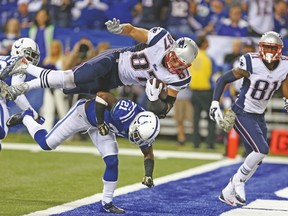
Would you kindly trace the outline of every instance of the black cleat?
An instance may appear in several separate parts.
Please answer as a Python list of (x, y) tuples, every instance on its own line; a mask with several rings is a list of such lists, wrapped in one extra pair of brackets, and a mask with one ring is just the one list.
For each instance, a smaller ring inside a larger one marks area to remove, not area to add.
[(108, 203), (104, 204), (106, 205), (101, 206), (100, 212), (112, 213), (119, 214), (124, 214), (125, 212), (125, 210), (118, 207), (113, 204), (112, 203), (112, 202)]
[(7, 121), (6, 123), (7, 127), (15, 126), (21, 124), (22, 124), (23, 119), (25, 115), (29, 115), (33, 117), (34, 115), (33, 116), (33, 111), (29, 109), (28, 109), (24, 111), (23, 112), (14, 114), (10, 116), (10, 117)]

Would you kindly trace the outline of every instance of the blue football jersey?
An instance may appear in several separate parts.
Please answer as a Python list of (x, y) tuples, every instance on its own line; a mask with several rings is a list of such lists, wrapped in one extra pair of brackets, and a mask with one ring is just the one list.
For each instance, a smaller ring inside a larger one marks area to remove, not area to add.
[[(110, 126), (110, 131), (114, 133), (118, 136), (128, 138), (128, 135), (129, 127), (131, 123), (134, 119), (138, 113), (145, 111), (142, 107), (130, 100), (125, 99), (121, 99), (115, 104), (111, 110), (112, 111), (105, 110), (104, 120), (106, 124)], [(95, 108), (95, 100), (93, 100), (89, 105), (86, 110), (86, 112), (87, 118), (91, 125), (97, 127)]]
[[(10, 55), (6, 56), (0, 56), (0, 75), (4, 69), (12, 64), (18, 57), (19, 56), (13, 56)], [(4, 81), (9, 85), (10, 85), (11, 81), (11, 77), (8, 79)]]

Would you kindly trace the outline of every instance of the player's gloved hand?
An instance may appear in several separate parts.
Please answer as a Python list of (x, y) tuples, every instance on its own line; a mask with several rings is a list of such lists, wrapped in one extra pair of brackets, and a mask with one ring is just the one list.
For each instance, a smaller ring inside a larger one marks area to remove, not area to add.
[(154, 187), (154, 185), (153, 178), (149, 176), (144, 176), (142, 182), (143, 185), (145, 185), (150, 188), (153, 187)]
[(112, 33), (117, 34), (121, 34), (123, 30), (123, 26), (124, 25), (120, 24), (120, 20), (115, 18), (114, 17), (112, 21), (110, 20), (109, 20), (106, 22), (105, 23), (106, 27), (107, 25), (107, 30)]
[(224, 117), (224, 119), (219, 121), (219, 125), (225, 132), (229, 132), (233, 127), (235, 122), (236, 114), (230, 109), (228, 109), (225, 114)]
[(108, 125), (104, 122), (105, 123), (103, 123), (99, 125), (98, 124), (98, 128), (100, 135), (104, 136), (108, 134), (110, 130)]
[(36, 122), (42, 125), (43, 123), (44, 125), (45, 119), (43, 116), (38, 115), (38, 116), (35, 120)]
[(283, 99), (284, 103), (283, 107), (286, 111), (287, 113), (288, 111), (288, 98), (287, 100), (284, 96)]
[(221, 120), (223, 121), (223, 117), (219, 104), (219, 102), (214, 100), (215, 101), (212, 101), (210, 108), (209, 115), (211, 120), (216, 121), (216, 122), (219, 126), (220, 123), (220, 119)]
[(146, 89), (145, 87), (146, 94), (150, 102), (151, 101), (155, 101), (159, 99), (159, 94), (160, 94), (163, 87), (163, 85), (164, 84), (160, 83), (158, 89), (156, 86), (156, 78), (154, 78), (152, 83), (152, 85), (148, 79), (146, 83)]

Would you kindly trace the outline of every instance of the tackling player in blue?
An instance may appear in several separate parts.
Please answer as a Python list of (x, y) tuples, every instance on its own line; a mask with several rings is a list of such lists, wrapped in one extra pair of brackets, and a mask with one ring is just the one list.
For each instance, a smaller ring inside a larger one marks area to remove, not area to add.
[[(59, 120), (53, 128), (48, 133), (43, 127), (34, 120), (34, 115), (32, 111), (28, 109), (21, 113), (15, 114), (9, 118), (8, 123), (12, 126), (22, 123), (26, 126), (30, 134), (43, 150), (50, 150), (55, 149), (64, 141), (78, 132), (83, 131), (87, 131), (93, 143), (98, 150), (106, 165), (106, 168), (103, 177), (103, 189), (102, 206), (100, 211), (114, 213), (126, 213), (123, 209), (116, 206), (112, 203), (113, 195), (117, 185), (118, 179), (118, 145), (116, 139), (116, 135), (126, 138), (139, 147), (144, 155), (145, 176), (143, 178), (142, 183), (150, 188), (154, 186), (152, 174), (154, 167), (154, 157), (152, 145), (159, 132), (160, 128), (159, 118), (150, 111), (145, 111), (143, 108), (131, 101), (122, 99), (118, 100), (108, 92), (98, 92), (95, 100), (80, 99), (69, 111), (65, 117)], [(100, 124), (104, 124), (110, 128), (107, 131), (98, 129)]]
[[(223, 189), (219, 199), (228, 204), (234, 206), (242, 206), (246, 205), (245, 184), (255, 172), (262, 161), (269, 151), (269, 146), (267, 140), (267, 127), (265, 119), (265, 110), (269, 101), (272, 97), (276, 90), (282, 86), (283, 97), (288, 98), (288, 57), (282, 55), (283, 42), (281, 37), (277, 32), (269, 31), (263, 34), (259, 42), (259, 51), (256, 53), (248, 53), (240, 57), (240, 61), (239, 66), (224, 74), (218, 79), (214, 91), (213, 100), (210, 109), (210, 118), (215, 121), (226, 131), (233, 127), (242, 138), (244, 142), (247, 155), (243, 163), (235, 174), (231, 178), (227, 186)], [(229, 117), (223, 117), (219, 105), (219, 101), (226, 84), (230, 83), (243, 77), (243, 83), (238, 96), (232, 106), (233, 116), (230, 111)], [(288, 102), (285, 100), (284, 108), (288, 111)]]
[[(4, 79), (6, 77), (2, 77), (1, 74), (9, 73), (11, 71), (15, 61), (20, 57), (24, 55), (27, 61), (33, 65), (37, 65), (39, 61), (40, 52), (38, 46), (32, 39), (28, 38), (20, 38), (13, 43), (11, 50), (10, 55), (6, 56), (0, 56), (0, 79)], [(8, 127), (6, 126), (6, 122), (9, 117), (9, 114), (5, 97), (0, 97), (0, 152), (1, 150), (1, 140), (7, 136), (8, 131)], [(38, 115), (38, 114), (33, 108), (30, 104), (25, 95), (19, 95), (15, 100), (16, 105), (22, 110), (31, 109), (33, 112), (35, 119), (37, 119), (42, 123), (44, 123), (44, 118)], [(12, 77), (4, 80), (7, 85), (13, 85), (18, 84), (24, 82), (26, 75), (13, 75)]]

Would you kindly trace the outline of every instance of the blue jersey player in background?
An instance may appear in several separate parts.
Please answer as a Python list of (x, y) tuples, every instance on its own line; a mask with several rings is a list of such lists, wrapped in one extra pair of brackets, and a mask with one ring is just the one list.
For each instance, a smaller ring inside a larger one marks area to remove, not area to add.
[[(116, 135), (127, 138), (133, 143), (139, 146), (144, 156), (145, 175), (142, 182), (145, 186), (152, 187), (154, 186), (152, 175), (154, 167), (154, 158), (152, 145), (159, 132), (160, 128), (159, 120), (157, 116), (151, 112), (143, 110), (143, 108), (131, 101), (122, 99), (118, 100), (111, 94), (106, 92), (98, 92), (96, 98), (90, 100), (82, 99), (76, 102), (74, 106), (69, 111), (64, 118), (58, 121), (56, 125), (48, 133), (43, 127), (34, 120), (34, 116), (32, 111), (28, 109), (22, 112), (11, 116), (8, 121), (11, 126), (22, 123), (26, 126), (30, 134), (43, 150), (50, 150), (55, 149), (64, 141), (76, 133), (82, 131), (87, 131), (93, 143), (98, 150), (106, 165), (106, 168), (103, 177), (103, 194), (101, 211), (113, 213), (125, 213), (125, 211), (112, 203), (113, 195), (117, 185), (118, 179), (118, 144), (116, 140)], [(108, 127), (104, 132), (97, 128), (102, 124)]]
[[(40, 52), (38, 46), (32, 39), (28, 38), (20, 38), (13, 43), (11, 50), (10, 55), (6, 56), (0, 56), (0, 79), (3, 79), (5, 77), (1, 77), (2, 72), (4, 75), (8, 71), (12, 69), (13, 64), (19, 57), (24, 56), (27, 60), (27, 61), (33, 65), (37, 65), (39, 61)], [(5, 97), (0, 97), (0, 140), (4, 139), (7, 135), (8, 131), (8, 127), (6, 126), (6, 122), (9, 117), (9, 113)], [(44, 122), (44, 118), (40, 117), (30, 104), (25, 95), (19, 95), (15, 100), (16, 105), (22, 110), (31, 109), (33, 112), (35, 119), (39, 119), (42, 124)], [(16, 84), (22, 83), (25, 79), (27, 75), (13, 75), (13, 76), (4, 80), (7, 85)], [(0, 151), (1, 149), (1, 140), (0, 142)]]

